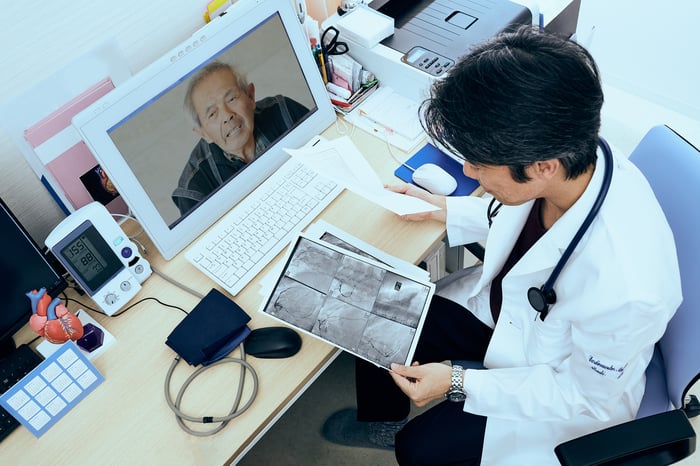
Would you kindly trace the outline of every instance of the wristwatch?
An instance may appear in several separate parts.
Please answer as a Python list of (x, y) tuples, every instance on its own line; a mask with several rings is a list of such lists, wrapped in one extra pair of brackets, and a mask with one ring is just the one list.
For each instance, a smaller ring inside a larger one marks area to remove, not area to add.
[(464, 370), (462, 366), (458, 365), (453, 365), (452, 370), (451, 385), (449, 389), (445, 394), (445, 396), (449, 401), (456, 402), (463, 402), (466, 398), (466, 394), (463, 389), (463, 378)]

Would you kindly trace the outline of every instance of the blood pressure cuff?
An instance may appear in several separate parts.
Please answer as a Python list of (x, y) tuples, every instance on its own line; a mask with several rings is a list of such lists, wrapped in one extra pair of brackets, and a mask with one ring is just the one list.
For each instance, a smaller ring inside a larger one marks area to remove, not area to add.
[(173, 349), (179, 356), (191, 365), (208, 365), (224, 357), (240, 344), (248, 335), (251, 331), (247, 324), (251, 317), (234, 302), (215, 289), (212, 289), (194, 308), (167, 337), (166, 345)]

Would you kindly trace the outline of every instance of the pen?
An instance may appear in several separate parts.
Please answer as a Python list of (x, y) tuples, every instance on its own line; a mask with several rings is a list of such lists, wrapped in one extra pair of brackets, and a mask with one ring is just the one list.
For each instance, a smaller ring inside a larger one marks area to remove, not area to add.
[(318, 53), (318, 58), (320, 63), (321, 73), (323, 80), (324, 84), (328, 84), (328, 79), (326, 71), (325, 61), (324, 58), (323, 53), (322, 51)]

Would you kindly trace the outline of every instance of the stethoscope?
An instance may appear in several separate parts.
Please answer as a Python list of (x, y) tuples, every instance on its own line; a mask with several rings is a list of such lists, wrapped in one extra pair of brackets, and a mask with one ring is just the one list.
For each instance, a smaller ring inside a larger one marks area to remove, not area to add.
[[(599, 145), (602, 150), (605, 161), (604, 172), (601, 188), (592, 207), (556, 265), (546, 282), (540, 287), (530, 287), (527, 293), (529, 304), (540, 314), (540, 318), (543, 322), (550, 311), (550, 306), (556, 303), (556, 294), (554, 290), (554, 284), (560, 273), (576, 247), (598, 213), (610, 187), (613, 169), (613, 162), (611, 149), (606, 141), (600, 136)], [(495, 198), (490, 201), (487, 211), (487, 216), (489, 227), (502, 205), (501, 203), (496, 204)]]

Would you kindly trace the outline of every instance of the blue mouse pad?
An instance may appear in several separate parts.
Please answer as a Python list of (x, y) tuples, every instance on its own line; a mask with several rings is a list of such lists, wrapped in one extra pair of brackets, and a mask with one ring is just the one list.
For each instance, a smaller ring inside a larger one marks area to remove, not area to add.
[[(457, 180), (458, 185), (455, 191), (451, 196), (468, 196), (479, 186), (477, 181), (464, 175), (461, 164), (431, 144), (427, 144), (410, 158), (405, 164), (415, 169), (426, 163), (432, 163), (441, 167)], [(412, 184), (412, 171), (402, 164), (394, 172), (395, 176), (404, 181)]]

